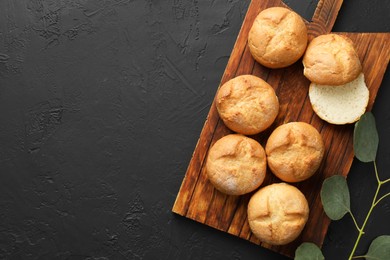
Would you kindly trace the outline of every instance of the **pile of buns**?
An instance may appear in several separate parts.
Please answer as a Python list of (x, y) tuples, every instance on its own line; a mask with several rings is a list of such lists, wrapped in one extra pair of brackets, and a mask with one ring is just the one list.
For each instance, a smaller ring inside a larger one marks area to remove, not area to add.
[[(216, 141), (209, 150), (205, 166), (208, 179), (217, 190), (226, 194), (236, 196), (252, 193), (247, 210), (249, 225), (253, 234), (264, 242), (275, 245), (283, 245), (291, 242), (299, 236), (307, 221), (309, 214), (309, 206), (304, 194), (292, 184), (306, 180), (315, 174), (321, 165), (325, 149), (323, 139), (316, 128), (306, 122), (290, 122), (278, 126), (274, 124), (279, 112), (279, 101), (273, 87), (261, 78), (251, 75), (240, 75), (228, 81), (219, 88), (215, 101), (218, 113), (225, 125), (235, 133), (227, 135)], [(303, 57), (304, 74), (311, 82), (309, 89), (309, 96), (314, 112), (322, 119), (333, 124), (345, 124), (357, 121), (365, 111), (368, 101), (369, 93), (365, 83), (359, 58), (350, 39), (336, 34), (329, 34), (316, 37), (309, 44), (306, 26), (302, 18), (294, 12), (286, 8), (274, 7), (263, 10), (256, 18), (248, 36), (248, 45), (253, 58), (263, 66), (274, 69), (288, 67)], [(253, 136), (271, 127), (274, 128), (267, 140), (264, 148)], [(268, 167), (274, 175), (281, 181), (258, 189), (263, 183)]]
[(303, 56), (304, 75), (311, 81), (309, 96), (314, 112), (322, 119), (332, 124), (346, 124), (356, 122), (365, 111), (369, 100), (369, 92), (364, 80), (360, 61), (352, 41), (346, 36), (335, 34), (321, 35), (315, 38), (307, 45), (308, 38), (305, 23), (298, 14), (286, 8), (274, 7), (263, 10), (256, 18), (249, 32), (248, 39), (249, 50), (256, 61), (268, 68), (284, 68), (298, 61)]

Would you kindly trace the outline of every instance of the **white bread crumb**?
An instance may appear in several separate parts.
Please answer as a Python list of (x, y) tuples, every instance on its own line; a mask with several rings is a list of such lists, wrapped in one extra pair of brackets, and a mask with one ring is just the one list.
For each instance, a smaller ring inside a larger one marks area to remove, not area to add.
[(322, 85), (311, 83), (309, 90), (309, 98), (314, 111), (320, 118), (330, 123), (339, 125), (353, 123), (360, 119), (361, 115), (363, 115), (368, 104), (369, 98), (369, 91), (365, 83), (363, 72), (356, 79), (346, 84), (337, 86)]

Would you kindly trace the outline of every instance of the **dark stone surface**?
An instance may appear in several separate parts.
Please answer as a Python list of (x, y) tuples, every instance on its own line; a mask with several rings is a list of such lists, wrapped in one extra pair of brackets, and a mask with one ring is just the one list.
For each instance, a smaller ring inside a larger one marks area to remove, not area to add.
[[(243, 240), (173, 214), (171, 208), (244, 17), (249, 1), (233, 0), (103, 0), (5, 0), (0, 2), (0, 259), (93, 259), (97, 260), (118, 259), (282, 259), (286, 258)], [(389, 31), (389, 1), (345, 0), (334, 31)], [(389, 177), (390, 159), (390, 103), (390, 76), (387, 72), (374, 107), (380, 135), (380, 147), (378, 155), (378, 167), (383, 178)], [(375, 180), (372, 167), (355, 161), (348, 179), (351, 188), (352, 206), (359, 223), (363, 221), (375, 188)], [(348, 255), (357, 235), (350, 217), (331, 224), (324, 246), (324, 254), (329, 259), (343, 259)], [(389, 233), (390, 200), (380, 204), (372, 215), (357, 253), (364, 253), (373, 237)], [(297, 1), (287, 2), (305, 16), (314, 10), (315, 1)]]

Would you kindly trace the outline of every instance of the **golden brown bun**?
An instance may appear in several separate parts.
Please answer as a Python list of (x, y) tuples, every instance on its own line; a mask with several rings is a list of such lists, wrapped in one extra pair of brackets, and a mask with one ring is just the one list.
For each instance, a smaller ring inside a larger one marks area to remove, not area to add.
[(284, 183), (277, 183), (262, 188), (251, 197), (249, 202), (247, 211), (249, 224), (252, 233), (262, 241), (272, 245), (283, 245), (291, 242), (297, 238), (302, 231), (307, 221), (309, 213), (309, 208), (308, 203), (304, 195), (294, 186)]
[(250, 75), (242, 75), (230, 80), (221, 86), (216, 97), (216, 104), (219, 115), (227, 127), (236, 132), (247, 135), (251, 135), (256, 134), (266, 129), (274, 122), (279, 110), (279, 103), (274, 90), (270, 85), (260, 78)]
[(218, 140), (211, 148), (209, 152), (206, 164), (206, 170), (208, 178), (215, 188), (226, 194), (233, 195), (240, 195), (251, 192), (260, 186), (265, 178), (266, 170), (266, 159), (264, 150), (260, 144), (251, 138), (236, 134), (230, 134)]
[(342, 85), (352, 81), (358, 77), (362, 70), (361, 64), (359, 58), (351, 40), (345, 36), (334, 34), (325, 34), (327, 35), (322, 35), (315, 38), (310, 42), (303, 58), (304, 71), (304, 75), (312, 82), (323, 85)]
[(286, 67), (296, 62), (303, 54), (306, 48), (308, 39), (307, 36), (307, 29), (305, 24), (301, 17), (296, 13), (286, 8), (280, 7), (273, 7), (264, 10), (256, 17), (248, 36), (248, 45), (251, 53), (255, 60), (266, 67), (273, 68), (281, 68)]
[(312, 176), (318, 170), (324, 154), (324, 144), (321, 136), (315, 128), (309, 124), (302, 122), (291, 122), (277, 127), (268, 138), (265, 150), (266, 150), (268, 164), (271, 170), (277, 177), (286, 182), (297, 182), (302, 181)]

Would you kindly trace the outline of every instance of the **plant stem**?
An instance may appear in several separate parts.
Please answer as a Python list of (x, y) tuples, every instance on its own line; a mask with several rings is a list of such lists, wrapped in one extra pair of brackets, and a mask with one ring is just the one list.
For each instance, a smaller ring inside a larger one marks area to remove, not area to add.
[(373, 162), (374, 166), (375, 174), (377, 181), (378, 185), (382, 184), (381, 183), (378, 172), (377, 167), (375, 159)]
[[(372, 211), (377, 204), (377, 197), (379, 193), (379, 191), (383, 182), (381, 182), (379, 178), (377, 169), (375, 160), (374, 163), (373, 161), (374, 165), (375, 173), (378, 185), (377, 184), (377, 188), (369, 210), (359, 232), (358, 236), (355, 242), (354, 246), (348, 259), (349, 260), (351, 260), (352, 259), (361, 238), (364, 233), (364, 229), (367, 223)], [(385, 194), (384, 198), (386, 196)], [(381, 200), (383, 198), (382, 196)]]
[(374, 207), (382, 200), (387, 197), (390, 196), (390, 193), (388, 193), (384, 195), (375, 202)]
[(348, 211), (354, 223), (357, 230), (360, 231), (362, 230), (357, 223), (357, 222), (352, 212), (353, 211), (348, 210), (350, 211)]
[(388, 182), (390, 182), (390, 178), (388, 179), (387, 179), (383, 181), (380, 182), (383, 184), (384, 184)]

